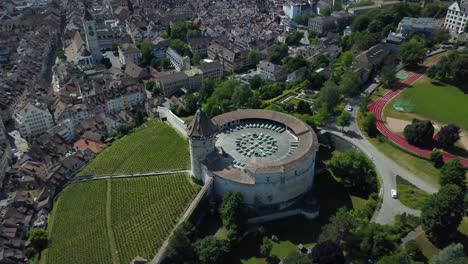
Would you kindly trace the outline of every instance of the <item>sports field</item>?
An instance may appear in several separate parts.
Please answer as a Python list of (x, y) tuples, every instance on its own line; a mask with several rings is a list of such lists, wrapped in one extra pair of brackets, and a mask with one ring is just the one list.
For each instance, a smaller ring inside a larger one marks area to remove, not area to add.
[[(394, 102), (403, 101), (408, 102), (414, 106), (413, 109), (414, 114), (445, 124), (453, 123), (459, 126), (464, 130), (468, 130), (468, 94), (463, 93), (460, 89), (450, 85), (438, 83), (431, 83), (430, 79), (424, 76), (413, 85), (406, 89), (391, 102), (387, 106), (387, 108), (392, 108)], [(396, 118), (402, 118), (401, 114), (391, 114), (396, 110), (390, 109), (386, 109), (385, 113)]]
[(96, 176), (116, 175), (138, 173), (142, 173), (188, 169), (190, 168), (190, 161), (188, 145), (188, 141), (167, 124), (157, 120), (147, 122), (139, 127), (132, 133), (114, 142), (101, 153), (76, 176), (85, 176), (89, 175)]
[(171, 175), (105, 180), (74, 184), (66, 188), (59, 197), (53, 212), (49, 229), (50, 246), (45, 252), (45, 263), (59, 264), (66, 263), (84, 264), (89, 263), (130, 263), (134, 257), (140, 256), (150, 260), (154, 256), (200, 188), (193, 184), (187, 174), (171, 174)]

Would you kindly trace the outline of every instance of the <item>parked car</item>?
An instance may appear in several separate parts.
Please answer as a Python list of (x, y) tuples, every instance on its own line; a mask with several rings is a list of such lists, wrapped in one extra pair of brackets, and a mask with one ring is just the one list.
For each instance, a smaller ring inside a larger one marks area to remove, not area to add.
[(392, 188), (391, 193), (392, 198), (397, 199), (398, 195), (397, 197), (397, 192), (394, 188), (393, 190)]
[(347, 105), (346, 110), (350, 112), (353, 111), (353, 107), (352, 106), (348, 106)]

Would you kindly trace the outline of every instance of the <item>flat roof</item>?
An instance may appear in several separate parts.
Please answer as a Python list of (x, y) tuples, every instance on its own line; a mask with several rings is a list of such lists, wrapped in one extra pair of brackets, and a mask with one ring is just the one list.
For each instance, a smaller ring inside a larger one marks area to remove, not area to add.
[(252, 173), (259, 174), (289, 171), (298, 165), (310, 159), (318, 149), (318, 139), (313, 129), (304, 122), (296, 118), (286, 114), (274, 111), (255, 109), (248, 109), (234, 111), (217, 116), (212, 119), (213, 123), (222, 131), (217, 135), (216, 146), (222, 153), (212, 153), (204, 162), (211, 171), (219, 176), (230, 180), (248, 184), (254, 184), (254, 180), (248, 175)]

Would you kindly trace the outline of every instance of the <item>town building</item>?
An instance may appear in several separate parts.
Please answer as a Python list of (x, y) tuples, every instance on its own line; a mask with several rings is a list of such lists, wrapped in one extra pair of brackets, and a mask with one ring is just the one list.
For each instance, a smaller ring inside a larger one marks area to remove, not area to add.
[(28, 100), (21, 105), (17, 110), (14, 115), (15, 126), (19, 131), (23, 137), (33, 137), (42, 134), (54, 125), (53, 118), (46, 105), (36, 100)]
[(342, 11), (334, 12), (329, 16), (317, 16), (309, 19), (308, 24), (308, 29), (321, 35), (324, 35), (329, 32), (340, 32), (344, 31), (346, 27), (350, 25), (351, 21), (351, 17), (348, 12)]
[(289, 0), (287, 3), (283, 4), (283, 10), (286, 16), (287, 16), (291, 19), (294, 19), (301, 15), (309, 13), (313, 12), (312, 11), (310, 4), (305, 0)]
[(209, 55), (207, 55), (208, 47), (211, 42), (211, 38), (207, 37), (198, 37), (196, 38), (192, 38), (188, 40), (188, 44), (189, 48), (193, 54), (198, 54), (200, 58), (205, 58)]
[(391, 52), (389, 48), (384, 44), (380, 43), (365, 51), (356, 56), (353, 61), (352, 66), (359, 75), (362, 81), (365, 82), (369, 79), (370, 75), (376, 71), (383, 63), (385, 59), (389, 54)]
[(224, 70), (231, 73), (240, 71), (249, 65), (247, 54), (249, 53), (245, 50), (232, 47), (227, 47), (218, 43), (212, 43), (208, 48), (208, 58), (219, 61), (223, 66)]
[(178, 71), (183, 71), (187, 70), (191, 68), (190, 59), (188, 56), (184, 56), (180, 55), (177, 51), (169, 47), (167, 50), (166, 54), (169, 59), (172, 66)]
[(140, 64), (141, 60), (141, 54), (140, 50), (133, 44), (125, 43), (118, 47), (119, 59), (122, 65), (126, 65), (129, 61), (130, 62), (137, 65)]
[(170, 41), (167, 39), (158, 36), (152, 40), (152, 46), (153, 50), (152, 53), (154, 58), (157, 59), (161, 59), (165, 57), (166, 55), (167, 49), (168, 49), (170, 45)]
[(166, 74), (157, 78), (155, 81), (156, 85), (161, 91), (161, 92), (165, 97), (169, 97), (178, 91), (184, 89), (188, 89), (189, 87), (188, 80), (188, 76), (183, 72), (175, 72), (167, 74)]
[(465, 28), (468, 18), (468, 1), (464, 0), (460, 1), (457, 1), (450, 5), (447, 12), (444, 24), (443, 26), (447, 29), (453, 34), (459, 34), (465, 32)]
[(438, 29), (440, 29), (441, 25), (436, 19), (432, 18), (422, 18), (404, 17), (400, 22), (397, 29), (397, 33), (399, 33), (407, 39), (414, 34), (421, 35), (427, 38), (433, 37)]
[(193, 67), (201, 71), (202, 75), (203, 75), (203, 79), (217, 80), (221, 80), (223, 77), (223, 69), (222, 65), (219, 62), (215, 61), (214, 62), (206, 63), (201, 64)]
[(98, 35), (96, 31), (96, 22), (94, 18), (86, 8), (84, 14), (82, 21), (84, 33), (85, 33), (86, 45), (88, 51), (90, 52), (94, 62), (99, 62), (102, 57), (98, 40)]
[(262, 59), (257, 66), (257, 73), (262, 77), (267, 80), (275, 82), (279, 81), (283, 81), (286, 80), (288, 73), (279, 65), (274, 64), (268, 61), (263, 60)]

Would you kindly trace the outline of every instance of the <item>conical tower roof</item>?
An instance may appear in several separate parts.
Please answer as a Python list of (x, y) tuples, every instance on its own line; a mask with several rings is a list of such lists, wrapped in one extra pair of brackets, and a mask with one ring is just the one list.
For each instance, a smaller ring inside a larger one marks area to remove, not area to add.
[(216, 133), (217, 129), (217, 127), (206, 114), (201, 108), (199, 108), (190, 122), (186, 129), (188, 137), (199, 138), (208, 138), (212, 136)]

